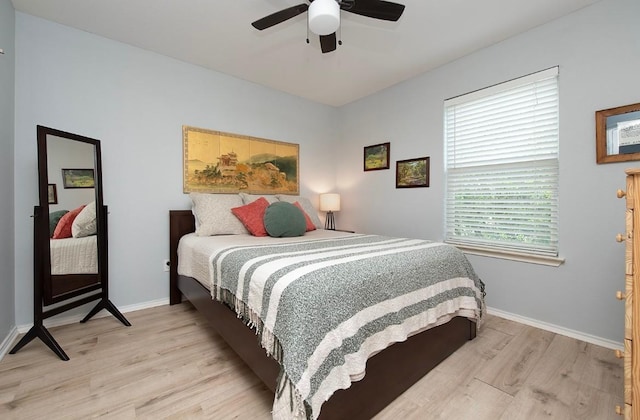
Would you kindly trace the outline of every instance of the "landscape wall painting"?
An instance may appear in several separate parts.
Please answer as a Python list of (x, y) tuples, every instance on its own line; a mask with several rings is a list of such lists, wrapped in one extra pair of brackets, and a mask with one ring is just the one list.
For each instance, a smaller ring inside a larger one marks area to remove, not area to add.
[(389, 169), (390, 161), (390, 142), (369, 146), (364, 147), (364, 171), (368, 171), (385, 169)]
[(196, 192), (211, 193), (233, 193), (244, 192), (254, 194), (299, 194), (299, 145), (295, 144), (204, 129), (187, 126), (183, 126), (183, 156), (184, 160), (183, 187), (184, 193)]
[(396, 188), (429, 187), (430, 157), (423, 157), (419, 158), (396, 161)]

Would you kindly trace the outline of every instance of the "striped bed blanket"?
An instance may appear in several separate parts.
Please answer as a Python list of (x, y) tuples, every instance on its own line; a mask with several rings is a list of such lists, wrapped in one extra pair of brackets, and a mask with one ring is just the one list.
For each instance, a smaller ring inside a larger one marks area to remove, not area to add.
[(273, 409), (273, 419), (316, 419), (324, 402), (337, 390), (347, 388), (365, 375), (366, 359), (395, 342), (399, 342), (420, 331), (446, 322), (455, 315), (480, 320), (484, 309), (484, 286), (463, 254), (453, 246), (430, 241), (369, 235), (349, 235), (344, 237), (248, 246), (230, 246), (217, 251), (212, 257), (212, 297), (228, 304), (250, 326), (255, 329), (266, 352), (278, 361), (281, 367)]

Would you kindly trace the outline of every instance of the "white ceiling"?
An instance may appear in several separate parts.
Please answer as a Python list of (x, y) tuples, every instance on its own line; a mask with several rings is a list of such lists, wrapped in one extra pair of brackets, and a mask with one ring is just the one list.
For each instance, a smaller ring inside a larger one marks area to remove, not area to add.
[(507, 38), (530, 29), (594, 3), (599, 0), (396, 0), (407, 7), (399, 22), (387, 22), (342, 12), (341, 38), (343, 43), (336, 51), (326, 54), (321, 53), (317, 36), (310, 37), (311, 43), (307, 44), (306, 13), (263, 31), (255, 30), (250, 24), (257, 19), (307, 0), (12, 0), (16, 10), (234, 76), (327, 105), (341, 106)]

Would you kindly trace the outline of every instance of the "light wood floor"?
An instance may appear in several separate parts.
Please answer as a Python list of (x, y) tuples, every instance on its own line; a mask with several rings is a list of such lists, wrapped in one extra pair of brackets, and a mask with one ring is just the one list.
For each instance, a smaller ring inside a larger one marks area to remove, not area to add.
[[(134, 326), (127, 328), (111, 317), (97, 318), (85, 324), (75, 324), (50, 329), (72, 360), (62, 362), (37, 339), (14, 355), (7, 354), (0, 363), (0, 419), (84, 419), (98, 417), (118, 419), (151, 418), (242, 419), (270, 419), (271, 394), (189, 304), (153, 308), (125, 314)], [(622, 364), (610, 350), (489, 315), (477, 338), (467, 344), (411, 388), (377, 416), (375, 420), (416, 419), (479, 420), (550, 419), (621, 419), (614, 412), (615, 405), (621, 403), (623, 391)]]

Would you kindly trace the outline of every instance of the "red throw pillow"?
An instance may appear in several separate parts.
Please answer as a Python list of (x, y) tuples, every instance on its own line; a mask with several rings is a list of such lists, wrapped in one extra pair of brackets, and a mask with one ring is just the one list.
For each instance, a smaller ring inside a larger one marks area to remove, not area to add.
[(300, 203), (296, 201), (296, 202), (293, 203), (296, 207), (300, 209), (302, 213), (305, 217), (306, 223), (306, 232), (316, 230), (316, 226), (308, 215), (304, 210), (300, 204)]
[(263, 220), (266, 209), (269, 205), (269, 202), (263, 197), (262, 197), (244, 206), (236, 207), (231, 209), (232, 213), (238, 218), (249, 232), (254, 236), (269, 236), (265, 228)]
[(75, 219), (85, 206), (83, 205), (71, 211), (70, 211), (61, 217), (55, 229), (53, 234), (52, 239), (59, 239), (68, 238), (72, 237), (72, 225)]

